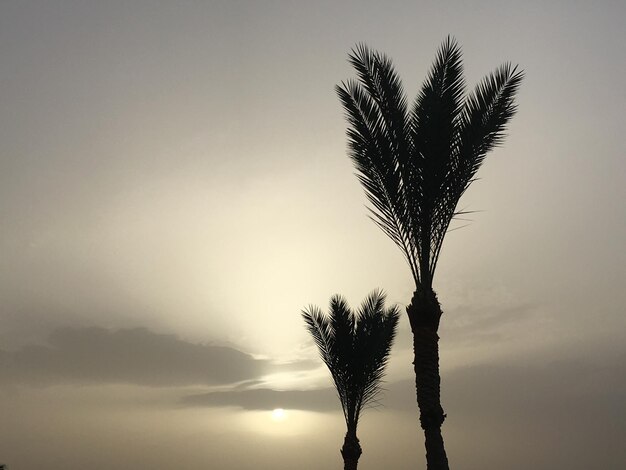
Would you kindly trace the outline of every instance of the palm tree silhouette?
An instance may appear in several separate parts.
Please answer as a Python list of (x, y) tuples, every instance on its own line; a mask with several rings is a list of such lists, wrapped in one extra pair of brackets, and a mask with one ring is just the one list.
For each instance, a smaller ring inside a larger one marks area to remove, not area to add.
[(374, 291), (363, 302), (359, 310), (353, 312), (342, 297), (337, 295), (330, 298), (330, 315), (325, 315), (318, 307), (312, 306), (302, 312), (308, 330), (312, 336), (319, 350), (320, 355), (330, 372), (342, 407), (347, 429), (341, 453), (344, 460), (344, 470), (356, 470), (362, 450), (357, 437), (357, 428), (360, 414), (364, 407), (376, 401), (384, 371), (395, 334), (400, 312), (396, 306), (385, 309), (385, 294), (381, 291)]
[(415, 291), (407, 310), (413, 337), (417, 400), (420, 413), (420, 422), (425, 434), (427, 465), (428, 470), (445, 470), (449, 468), (440, 427), (446, 417), (440, 402), (440, 382), (438, 348), (438, 330), (442, 311), (432, 284), (444, 237), (453, 218), (462, 213), (456, 210), (459, 199), (472, 182), (487, 153), (503, 142), (506, 125), (515, 112), (514, 98), (524, 74), (507, 62), (482, 80), (466, 99), (461, 50), (455, 40), (449, 37), (443, 43), (419, 94), (409, 110), (402, 86), (389, 58), (361, 44), (351, 51), (349, 59), (359, 78), (341, 83), (335, 88), (346, 112), (349, 153), (371, 205), (371, 218), (400, 248), (410, 268), (415, 284)]

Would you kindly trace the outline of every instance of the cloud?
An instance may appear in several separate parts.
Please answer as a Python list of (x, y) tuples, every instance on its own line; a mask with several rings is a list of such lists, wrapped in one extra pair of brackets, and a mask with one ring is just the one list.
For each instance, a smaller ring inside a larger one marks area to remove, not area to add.
[(540, 312), (540, 305), (531, 303), (517, 303), (506, 305), (496, 305), (488, 303), (484, 305), (466, 305), (454, 309), (444, 317), (445, 321), (442, 321), (441, 336), (446, 338), (448, 342), (460, 345), (482, 345), (505, 341), (517, 332), (524, 325), (535, 323)]
[[(520, 358), (514, 362), (465, 367), (447, 372), (442, 376), (442, 400), (447, 417), (443, 430), (452, 456), (467, 456), (464, 468), (491, 468), (521, 469), (531, 461), (533, 468), (568, 468), (573, 469), (596, 468), (619, 468), (626, 455), (622, 442), (626, 439), (626, 409), (623, 405), (623, 398), (626, 394), (626, 353), (621, 353), (599, 357), (568, 357), (564, 359), (547, 361), (536, 357), (529, 360)], [(247, 410), (267, 410), (279, 407), (309, 411), (341, 413), (339, 402), (332, 388), (305, 391), (257, 389), (197, 394), (184, 397), (181, 402), (186, 406), (237, 407)], [(393, 422), (402, 430), (401, 424), (414, 423), (415, 436), (420, 435), (417, 407), (413, 380), (407, 379), (386, 384), (379, 409), (386, 415), (365, 411), (365, 421), (360, 431), (365, 439), (381, 438), (375, 427), (389, 426)]]
[[(501, 300), (497, 298), (491, 300), (486, 293), (484, 298), (473, 298), (460, 305), (448, 306), (445, 299), (442, 303), (443, 313), (440, 332), (441, 337), (458, 344), (470, 345), (481, 344), (488, 338), (491, 342), (504, 340), (509, 337), (512, 331), (516, 331), (523, 325), (536, 323), (545, 313), (544, 306), (536, 302), (520, 302), (507, 299)], [(409, 334), (405, 340), (412, 348), (412, 336)], [(402, 324), (405, 330), (410, 332), (408, 321)]]
[(200, 394), (189, 395), (182, 398), (181, 403), (188, 406), (229, 407), (237, 407), (247, 410), (268, 410), (277, 408), (307, 410), (323, 412), (339, 410), (339, 402), (334, 390), (330, 388), (309, 390), (288, 390), (282, 391), (264, 388), (260, 389), (238, 390), (212, 392)]
[(189, 343), (173, 335), (157, 334), (143, 328), (112, 330), (93, 327), (89, 328), (66, 328), (55, 330), (49, 337), (48, 346), (28, 346), (14, 352), (0, 351), (0, 383), (5, 382), (45, 385), (64, 383), (124, 383), (148, 386), (213, 385), (233, 384), (241, 381), (258, 379), (262, 375), (281, 368), (267, 360), (255, 359), (250, 355), (231, 347)]
[[(495, 428), (527, 430), (540, 425), (543, 433), (567, 433), (573, 441), (591, 429), (609, 429), (626, 439), (626, 412), (622, 404), (626, 391), (626, 355), (605, 357), (603, 361), (570, 358), (565, 360), (542, 363), (538, 360), (505, 364), (471, 366), (448, 372), (442, 378), (442, 401), (449, 418), (448, 423), (453, 426), (470, 421), (494, 432)], [(247, 410), (267, 410), (277, 407), (321, 412), (340, 411), (340, 404), (333, 388), (309, 390), (275, 390), (260, 388), (256, 389), (210, 392), (185, 396), (180, 400), (186, 406), (237, 407)], [(385, 384), (379, 400), (381, 408), (417, 416), (414, 382), (408, 379)]]
[(601, 421), (607, 424), (621, 422), (622, 432), (626, 432), (626, 411), (621, 403), (626, 392), (626, 353), (600, 359), (572, 358), (542, 362), (538, 360), (512, 364), (483, 365), (458, 370), (443, 378), (442, 389), (453, 413), (502, 419), (506, 417), (518, 421), (532, 420), (539, 424), (548, 425), (556, 423), (560, 426), (581, 426), (583, 418), (588, 423)]

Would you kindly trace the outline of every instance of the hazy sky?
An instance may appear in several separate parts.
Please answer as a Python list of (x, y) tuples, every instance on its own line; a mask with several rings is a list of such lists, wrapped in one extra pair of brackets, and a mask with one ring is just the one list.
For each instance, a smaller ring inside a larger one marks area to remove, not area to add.
[[(469, 87), (504, 61), (518, 63), (527, 72), (505, 145), (490, 155), (460, 207), (476, 211), (470, 225), (448, 234), (434, 283), (444, 310), (441, 330), (443, 401), (448, 417), (443, 429), (453, 470), (625, 468), (626, 464), (626, 345), (626, 212), (624, 3), (616, 1), (446, 1), (14, 1), (0, 1), (0, 461), (13, 469), (292, 469), (341, 468), (340, 448), (345, 430), (328, 378), (299, 316), (308, 303), (326, 307), (331, 294), (342, 293), (355, 306), (375, 287), (385, 288), (390, 302), (406, 305), (412, 296), (412, 279), (399, 251), (366, 216), (365, 199), (346, 154), (345, 121), (333, 85), (354, 75), (345, 57), (358, 41), (391, 55), (412, 101), (444, 36), (452, 33), (462, 45)], [(407, 321), (403, 317), (380, 409), (366, 411), (359, 431), (364, 452), (359, 468), (426, 468), (411, 378), (411, 347)], [(272, 408), (286, 408), (284, 419), (272, 419)]]

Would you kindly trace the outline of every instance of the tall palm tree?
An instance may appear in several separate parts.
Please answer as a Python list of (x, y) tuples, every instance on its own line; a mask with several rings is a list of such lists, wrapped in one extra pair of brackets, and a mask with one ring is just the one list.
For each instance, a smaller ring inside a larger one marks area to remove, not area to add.
[(487, 153), (503, 142), (506, 125), (516, 111), (514, 99), (524, 73), (506, 63), (483, 79), (469, 96), (465, 97), (461, 51), (455, 40), (449, 37), (443, 43), (419, 94), (409, 109), (402, 85), (388, 57), (361, 44), (352, 50), (348, 60), (356, 70), (357, 79), (342, 82), (336, 89), (347, 115), (349, 153), (371, 205), (371, 218), (399, 247), (409, 265), (415, 284), (415, 291), (407, 310), (413, 337), (417, 400), (420, 413), (420, 422), (425, 434), (427, 465), (428, 470), (445, 470), (449, 468), (440, 427), (446, 417), (440, 402), (440, 382), (438, 348), (438, 330), (442, 311), (433, 287), (433, 278), (445, 235), (453, 218), (461, 213), (456, 210), (459, 199), (472, 182)]
[(380, 291), (373, 291), (363, 302), (359, 310), (353, 311), (341, 296), (335, 295), (330, 302), (330, 315), (325, 315), (318, 307), (312, 306), (302, 312), (308, 330), (312, 336), (319, 350), (320, 355), (330, 372), (342, 407), (347, 429), (341, 453), (344, 460), (344, 470), (356, 470), (362, 450), (357, 437), (357, 428), (361, 411), (376, 400), (394, 337), (400, 313), (396, 306), (385, 309), (385, 294)]

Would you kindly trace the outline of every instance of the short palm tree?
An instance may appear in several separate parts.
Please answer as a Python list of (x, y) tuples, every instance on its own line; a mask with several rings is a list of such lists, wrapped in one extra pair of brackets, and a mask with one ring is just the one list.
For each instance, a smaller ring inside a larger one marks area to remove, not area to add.
[(317, 307), (312, 306), (302, 312), (308, 330), (312, 336), (319, 350), (320, 355), (330, 372), (342, 407), (347, 429), (341, 453), (344, 460), (344, 470), (356, 470), (359, 458), (362, 452), (357, 435), (357, 428), (361, 411), (376, 400), (394, 337), (400, 313), (397, 307), (385, 308), (385, 294), (380, 291), (375, 291), (366, 298), (358, 311), (352, 311), (342, 296), (333, 296), (330, 302), (330, 312), (327, 316)]
[(514, 97), (524, 74), (506, 63), (483, 79), (469, 96), (465, 97), (461, 51), (455, 40), (448, 37), (442, 45), (419, 94), (409, 109), (402, 86), (389, 58), (362, 45), (355, 48), (348, 58), (359, 78), (341, 83), (336, 89), (345, 110), (348, 123), (349, 154), (372, 207), (371, 216), (376, 223), (399, 247), (409, 265), (415, 284), (415, 291), (407, 310), (413, 337), (417, 400), (420, 412), (420, 422), (425, 434), (427, 465), (428, 470), (445, 470), (449, 468), (441, 431), (445, 416), (440, 401), (440, 382), (438, 348), (438, 330), (442, 311), (433, 288), (433, 278), (445, 235), (453, 218), (460, 213), (456, 208), (460, 198), (472, 182), (487, 153), (503, 141), (505, 128), (515, 111)]

